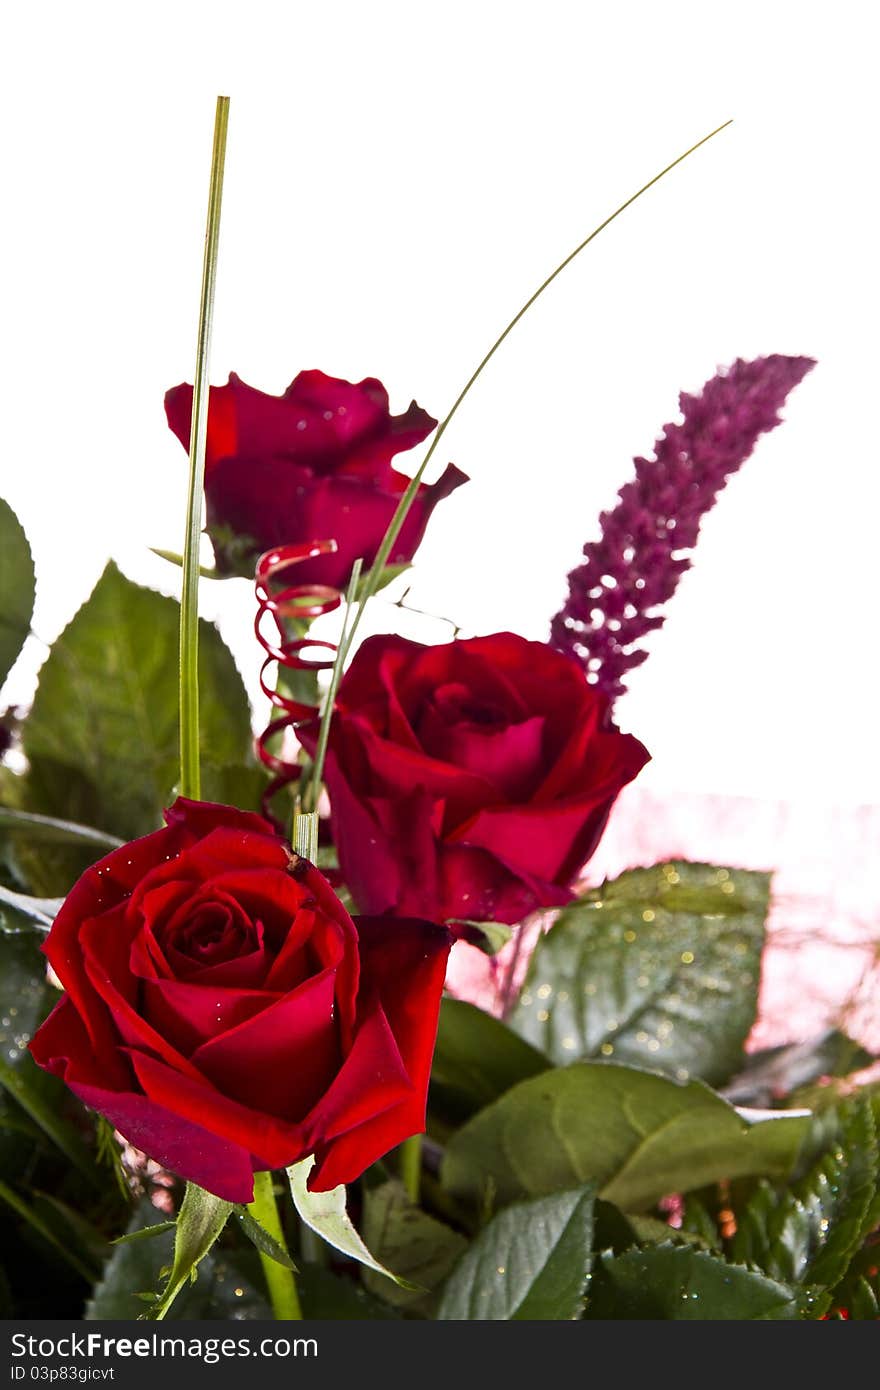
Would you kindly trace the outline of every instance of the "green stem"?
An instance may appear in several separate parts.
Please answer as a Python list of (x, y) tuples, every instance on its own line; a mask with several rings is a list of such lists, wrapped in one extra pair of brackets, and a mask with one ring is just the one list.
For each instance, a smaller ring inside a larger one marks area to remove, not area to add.
[(317, 860), (318, 844), (318, 815), (314, 812), (303, 812), (298, 801), (294, 811), (291, 840), (293, 849), (296, 854), (314, 864)]
[(179, 687), (180, 693), (180, 795), (197, 799), (200, 795), (198, 651), (199, 634), (198, 619), (199, 553), (202, 525), (204, 476), (209, 402), (209, 364), (229, 103), (229, 97), (217, 97), (204, 255), (191, 426), (189, 476), (180, 619)]
[(408, 1195), (413, 1204), (418, 1204), (420, 1196), (422, 1138), (421, 1134), (416, 1134), (404, 1141), (399, 1147), (400, 1167), (400, 1174)]
[[(293, 1271), (281, 1265), (261, 1251), (260, 1257), (275, 1319), (280, 1320), (302, 1320), (302, 1312)], [(249, 1212), (278, 1243), (286, 1253), (287, 1247), (274, 1193), (272, 1173), (266, 1171), (254, 1173), (254, 1201), (247, 1206)]]
[(363, 586), (359, 604), (354, 619), (340, 643), (340, 665), (346, 658), (368, 600), (377, 591), (383, 571), (430, 460), (455, 414), (486, 366), (513, 329), (540, 296), (571, 262), (611, 223), (668, 173), (730, 124), (728, 120), (686, 150), (633, 194), (586, 237), (556, 268), (527, 300), (514, 316), (472, 373), (437, 430), (420, 467), (403, 494)]
[(106, 850), (122, 847), (124, 841), (103, 831), (73, 822), (6, 807), (0, 807), (0, 827), (16, 830), (27, 830), (31, 839), (89, 844)]

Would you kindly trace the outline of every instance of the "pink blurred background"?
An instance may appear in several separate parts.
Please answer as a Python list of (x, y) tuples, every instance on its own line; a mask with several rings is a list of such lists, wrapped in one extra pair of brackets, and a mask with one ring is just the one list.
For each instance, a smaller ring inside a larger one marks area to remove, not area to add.
[[(758, 1020), (749, 1039), (749, 1050), (806, 1039), (832, 1025), (842, 1028), (869, 1050), (880, 1051), (880, 880), (875, 870), (876, 847), (880, 840), (880, 807), (874, 805), (832, 806), (715, 795), (661, 794), (635, 785), (626, 788), (618, 800), (603, 839), (584, 877), (591, 887), (630, 868), (678, 858), (733, 867), (773, 871), (771, 909), (762, 973)], [(501, 955), (497, 974), (488, 959), (471, 947), (454, 952), (447, 982), (453, 993), (489, 1008), (498, 1008), (497, 985), (512, 951), (509, 945)], [(549, 914), (531, 928), (529, 946), (553, 918)], [(523, 973), (529, 949), (521, 951), (517, 974)]]

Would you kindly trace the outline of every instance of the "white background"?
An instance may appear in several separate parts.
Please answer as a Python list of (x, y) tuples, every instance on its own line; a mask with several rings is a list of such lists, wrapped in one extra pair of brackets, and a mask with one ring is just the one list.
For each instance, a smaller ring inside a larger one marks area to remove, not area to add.
[[(565, 577), (632, 465), (677, 411), (677, 397), (735, 358), (778, 352), (816, 356), (820, 364), (791, 397), (784, 426), (765, 438), (705, 524), (696, 562), (617, 715), (653, 752), (644, 786), (847, 803), (877, 801), (877, 354), (876, 51), (868, 3), (558, 3), (254, 3), (48, 4), (32, 0), (5, 15), (0, 97), (2, 124), (3, 437), (0, 488), (27, 527), (39, 569), (36, 633), (49, 641), (88, 593), (110, 553), (133, 578), (173, 592), (179, 575), (146, 548), (182, 548), (185, 454), (164, 423), (163, 391), (191, 378), (214, 97), (232, 96), (212, 380), (233, 370), (263, 390), (280, 391), (302, 367), (385, 381), (397, 411), (411, 399), (442, 416), (479, 357), (532, 289), (615, 206), (696, 139), (730, 116), (736, 122), (610, 227), (558, 281), (499, 353), (447, 434), (437, 470), (451, 457), (473, 480), (438, 509), (418, 558), (409, 602), (479, 633), (507, 627), (540, 638), (566, 593)], [(257, 673), (246, 584), (204, 585), (204, 612), (218, 615), (251, 690)], [(448, 630), (377, 603), (372, 625), (443, 641)], [(3, 700), (28, 700), (45, 647), (34, 639), (9, 680)]]

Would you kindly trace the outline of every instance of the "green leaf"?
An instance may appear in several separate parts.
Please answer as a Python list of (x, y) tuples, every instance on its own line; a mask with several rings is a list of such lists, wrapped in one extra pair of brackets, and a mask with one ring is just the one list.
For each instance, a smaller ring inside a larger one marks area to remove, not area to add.
[(146, 1315), (153, 1320), (163, 1320), (177, 1295), (188, 1281), (195, 1279), (198, 1265), (208, 1253), (223, 1230), (233, 1208), (232, 1204), (221, 1199), (188, 1181), (176, 1224), (173, 1265), (161, 1294)]
[(51, 1225), (45, 1220), (44, 1216), (25, 1200), (22, 1196), (6, 1183), (0, 1180), (0, 1201), (6, 1205), (71, 1267), (83, 1279), (90, 1285), (95, 1271), (79, 1257), (66, 1240), (60, 1239)]
[(446, 1283), (437, 1315), (437, 1320), (572, 1320), (581, 1317), (592, 1257), (594, 1187), (589, 1187), (513, 1204), (494, 1217), (469, 1248)]
[(107, 851), (120, 847), (124, 842), (117, 837), (90, 826), (85, 826), (69, 821), (0, 805), (0, 828), (25, 833), (30, 840), (41, 840), (50, 842), (92, 846)]
[(386, 1276), (402, 1287), (422, 1292), (418, 1287), (384, 1267), (371, 1253), (351, 1222), (346, 1210), (346, 1190), (343, 1184), (329, 1191), (313, 1192), (308, 1189), (307, 1180), (314, 1163), (314, 1155), (286, 1168), (294, 1204), (302, 1220), (331, 1246), (358, 1262)]
[[(69, 765), (31, 754), (26, 774), (13, 776), (4, 788), (4, 800), (18, 808), (36, 814), (48, 809), (56, 813), (51, 819), (62, 818), (69, 822), (93, 827), (102, 815), (98, 790), (87, 774)], [(32, 894), (45, 897), (65, 895), (84, 870), (107, 851), (95, 844), (71, 839), (66, 842), (41, 836), (9, 832), (6, 848), (17, 878)]]
[(452, 1196), (479, 1210), (490, 1187), (499, 1206), (523, 1196), (540, 1196), (595, 1181), (602, 1197), (626, 1210), (646, 1209), (667, 1193), (691, 1190), (725, 1178), (758, 1174), (788, 1177), (809, 1126), (809, 1116), (793, 1112), (738, 1112), (701, 1082), (680, 1084), (652, 1073), (609, 1063), (586, 1062), (544, 1073), (520, 1083), (469, 1121), (448, 1143), (442, 1169), (443, 1185)]
[(64, 900), (39, 898), (17, 893), (0, 884), (0, 931), (9, 934), (17, 934), (23, 931), (35, 931), (48, 932)]
[(4, 682), (29, 634), (35, 595), (35, 572), (28, 540), (15, 514), (5, 501), (0, 500), (0, 687)]
[[(713, 1213), (702, 1199), (705, 1194), (691, 1193), (685, 1197), (680, 1233), (689, 1239), (695, 1240), (708, 1248), (720, 1250), (722, 1241), (718, 1225)], [(713, 1208), (717, 1210), (717, 1200), (713, 1204)]]
[(625, 873), (562, 911), (554, 926), (537, 943), (510, 1026), (559, 1064), (605, 1054), (619, 1061), (659, 1069), (682, 1080), (696, 1076), (715, 1084), (726, 1079), (741, 1063), (744, 1042), (755, 1020), (769, 881), (767, 874), (676, 861)]
[[(158, 557), (170, 562), (178, 568), (182, 568), (183, 562), (183, 558), (179, 553), (172, 551), (158, 548), (150, 547), (151, 552)], [(213, 579), (224, 578), (215, 568), (207, 566), (199, 565), (199, 575), (204, 578)]]
[(391, 1180), (365, 1192), (363, 1221), (365, 1242), (378, 1259), (392, 1267), (422, 1290), (403, 1287), (382, 1274), (370, 1269), (364, 1270), (363, 1283), (369, 1291), (393, 1306), (426, 1312), (432, 1301), (425, 1297), (424, 1290), (431, 1292), (443, 1281), (467, 1246), (465, 1238), (412, 1203), (402, 1183)]
[(845, 1108), (838, 1143), (816, 1163), (811, 1172), (791, 1189), (778, 1190), (762, 1182), (737, 1218), (737, 1231), (730, 1244), (731, 1258), (757, 1264), (774, 1277), (787, 1281), (832, 1288), (845, 1276), (851, 1262), (874, 1223), (873, 1205), (880, 1182), (880, 1153), (871, 1105), (857, 1100)]
[(724, 1096), (736, 1105), (771, 1106), (799, 1089), (827, 1076), (839, 1077), (868, 1066), (875, 1058), (845, 1033), (835, 1029), (830, 1029), (803, 1042), (770, 1048), (748, 1055), (743, 1069), (722, 1088)]
[[(0, 1156), (0, 1171), (5, 1175), (13, 1175), (20, 1170), (23, 1165), (19, 1160), (20, 1155), (26, 1151), (20, 1148), (21, 1138), (31, 1141), (40, 1139), (40, 1130), (30, 1119), (25, 1112), (12, 1101), (6, 1091), (0, 1086)], [(11, 1162), (6, 1161), (11, 1158)]]
[(295, 1271), (297, 1267), (286, 1250), (245, 1207), (235, 1207), (235, 1214), (244, 1233), (257, 1249), (283, 1267)]
[(207, 763), (202, 769), (202, 799), (237, 807), (237, 809), (262, 813), (262, 796), (267, 784), (265, 772), (253, 762), (218, 766)]
[(878, 1301), (878, 1283), (875, 1276), (874, 1284), (866, 1277), (859, 1275), (846, 1280), (835, 1292), (835, 1302), (837, 1306), (847, 1308), (850, 1320), (877, 1320), (880, 1316), (880, 1301)]
[(631, 1212), (626, 1219), (633, 1233), (633, 1239), (629, 1244), (646, 1245), (668, 1242), (712, 1249), (714, 1243), (711, 1239), (707, 1240), (690, 1230), (682, 1228), (671, 1228), (668, 1223), (656, 1217)]
[(10, 1066), (17, 1065), (28, 1055), (26, 1049), (34, 1033), (60, 995), (46, 980), (46, 960), (40, 949), (39, 939), (33, 932), (0, 936), (0, 1060)]
[(604, 1253), (595, 1269), (586, 1318), (595, 1319), (669, 1320), (795, 1320), (815, 1316), (813, 1296), (808, 1292), (796, 1291), (760, 1273), (725, 1261), (718, 1256), (683, 1245), (671, 1243), (627, 1251), (618, 1255)]
[(595, 1250), (612, 1250), (617, 1253), (627, 1249), (638, 1242), (632, 1222), (632, 1215), (625, 1215), (613, 1204), (596, 1197), (594, 1204), (594, 1235), (593, 1242)]
[(105, 1174), (109, 1171), (118, 1195), (127, 1206), (131, 1203), (131, 1189), (120, 1146), (115, 1137), (114, 1127), (106, 1117), (95, 1113), (95, 1156), (96, 1164)]
[[(167, 1269), (172, 1259), (172, 1223), (144, 1197), (133, 1213), (126, 1232), (114, 1242), (113, 1251), (84, 1314), (86, 1320), (131, 1320), (144, 1317), (145, 1306), (155, 1302), (155, 1295), (146, 1293), (161, 1282), (163, 1268)], [(192, 1320), (271, 1320), (272, 1313), (264, 1294), (262, 1276), (256, 1254), (250, 1248), (234, 1251), (220, 1250), (216, 1245), (200, 1262), (197, 1282), (185, 1284), (166, 1316), (167, 1321)]]
[(803, 1274), (804, 1282), (832, 1287), (841, 1280), (873, 1224), (871, 1210), (880, 1186), (880, 1155), (877, 1132), (870, 1105), (864, 1102), (855, 1104), (847, 1117), (839, 1148), (831, 1152), (815, 1172), (812, 1184), (796, 1189), (800, 1200), (811, 1207), (814, 1216), (820, 1209), (816, 1248)]
[[(129, 1320), (139, 1318), (145, 1309), (140, 1295), (155, 1288), (160, 1281), (162, 1268), (170, 1264), (172, 1256), (171, 1227), (162, 1213), (145, 1196), (133, 1211), (125, 1233), (115, 1243), (83, 1314), (84, 1320)], [(190, 1306), (195, 1290), (186, 1289), (181, 1295), (170, 1314), (174, 1319), (192, 1312)], [(154, 1240), (146, 1238), (153, 1233), (158, 1237)]]
[(444, 996), (442, 1000), (431, 1077), (429, 1108), (447, 1121), (458, 1124), (498, 1098), (518, 1082), (550, 1068), (548, 1060), (500, 1021), (471, 1004)]
[[(762, 1179), (756, 1186), (747, 1203), (736, 1212), (736, 1230), (728, 1245), (728, 1253), (735, 1262), (761, 1268), (771, 1275), (779, 1275), (783, 1261), (772, 1256), (769, 1226), (778, 1205), (780, 1195), (771, 1183)], [(788, 1260), (784, 1265), (790, 1273), (792, 1261)]]
[(127, 1231), (110, 1242), (114, 1246), (129, 1243), (151, 1238), (174, 1229), (176, 1222), (172, 1219), (162, 1221), (158, 1221), (154, 1224)]
[(388, 1304), (376, 1298), (352, 1279), (336, 1274), (321, 1266), (304, 1264), (296, 1276), (304, 1320), (398, 1320), (401, 1315)]
[[(150, 832), (160, 824), (162, 810), (171, 800), (178, 771), (178, 680), (179, 608), (177, 602), (130, 582), (110, 563), (90, 597), (58, 639), (42, 669), (33, 708), (25, 726), (24, 749), (29, 759), (47, 759), (86, 778), (96, 790), (99, 828), (116, 830), (126, 839)], [(252, 739), (247, 696), (231, 655), (214, 627), (202, 622), (200, 635), (201, 743), (206, 766), (247, 762)], [(42, 803), (39, 809), (64, 814), (67, 806)], [(56, 795), (64, 796), (64, 778), (56, 778)]]
[(86, 1216), (52, 1193), (41, 1191), (33, 1191), (34, 1210), (67, 1248), (75, 1253), (84, 1267), (93, 1267), (93, 1279), (99, 1274), (103, 1263), (108, 1254), (108, 1242), (100, 1230)]
[(36, 1066), (26, 1048), (38, 1026), (61, 996), (47, 983), (45, 959), (32, 932), (12, 935), (0, 934), (0, 1085), (70, 1160), (92, 1188), (100, 1184), (93, 1156), (73, 1126), (65, 1119), (62, 1109), (63, 1100), (68, 1093), (62, 1083)]

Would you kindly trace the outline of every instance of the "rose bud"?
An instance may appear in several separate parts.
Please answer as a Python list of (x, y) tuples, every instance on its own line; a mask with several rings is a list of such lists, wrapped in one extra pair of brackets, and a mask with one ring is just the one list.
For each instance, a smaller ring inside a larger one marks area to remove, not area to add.
[[(385, 386), (371, 377), (355, 384), (314, 371), (301, 372), (280, 397), (262, 393), (231, 373), (227, 385), (210, 390), (205, 472), (207, 523), (219, 573), (252, 577), (255, 559), (264, 551), (282, 545), (330, 538), (337, 542), (336, 554), (318, 557), (298, 567), (297, 582), (345, 588), (357, 557), (371, 565), (410, 478), (392, 469), (391, 458), (423, 441), (438, 423), (414, 402), (402, 416), (391, 416)], [(451, 464), (434, 485), (421, 484), (388, 560), (393, 565), (410, 563), (436, 504), (468, 479)], [(166, 392), (165, 405), (169, 426), (187, 450), (190, 442), (192, 387), (184, 383)]]
[[(612, 725), (607, 698), (590, 686), (578, 662), (542, 643), (503, 633), (428, 647), (397, 636), (374, 636), (363, 643), (339, 686), (324, 777), (330, 797), (332, 832), (345, 880), (362, 910), (417, 916), (440, 922), (457, 920), (517, 922), (536, 908), (563, 904), (571, 899), (570, 885), (594, 852), (618, 792), (637, 775), (649, 756), (642, 744)], [(317, 737), (314, 724), (297, 731), (310, 752)]]
[(128, 1141), (170, 1170), (231, 1202), (246, 1203), (253, 1198), (253, 1172), (288, 1165), (315, 1153), (310, 1187), (323, 1191), (356, 1179), (373, 1161), (424, 1126), (426, 1094), (451, 933), (427, 922), (362, 918), (355, 925), (319, 871), (296, 856), (261, 817), (219, 805), (179, 799), (165, 815), (166, 827), (115, 851), (86, 871), (65, 900), (43, 949), (67, 992), (29, 1044), (37, 1064), (61, 1077), (83, 1102), (106, 1116)]

